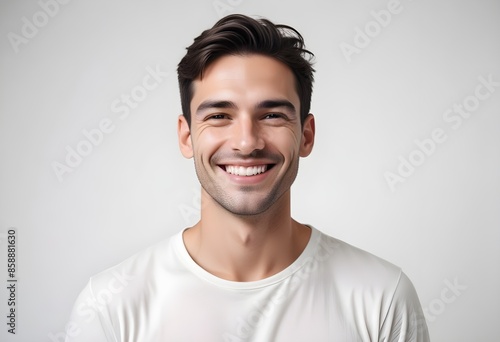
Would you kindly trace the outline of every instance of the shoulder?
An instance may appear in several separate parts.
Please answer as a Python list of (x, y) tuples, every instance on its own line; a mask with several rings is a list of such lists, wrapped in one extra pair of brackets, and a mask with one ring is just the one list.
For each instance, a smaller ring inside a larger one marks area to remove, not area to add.
[(139, 289), (152, 282), (160, 269), (168, 269), (177, 263), (173, 260), (175, 257), (174, 246), (180, 233), (178, 233), (170, 237), (160, 241), (153, 245), (129, 257), (120, 263), (101, 272), (91, 277), (88, 284), (88, 288), (91, 294), (101, 301), (108, 301), (105, 297), (118, 297), (130, 294)]
[(355, 302), (362, 306), (366, 310), (385, 311), (392, 301), (399, 287), (407, 288), (411, 283), (399, 267), (373, 254), (325, 234), (320, 233), (316, 250), (316, 257), (318, 264), (317, 280), (325, 284), (335, 292), (341, 300), (350, 300), (346, 305), (351, 305)]
[[(349, 318), (362, 332), (365, 326), (372, 326), (381, 340), (428, 341), (428, 334), (425, 321), (417, 293), (411, 281), (399, 267), (377, 256), (328, 235), (321, 233), (316, 254), (319, 260), (323, 259), (324, 264), (320, 272), (323, 281), (327, 281), (337, 296), (337, 304), (342, 308), (344, 316)], [(367, 324), (365, 315), (359, 313), (364, 313), (377, 318), (373, 324)]]
[(401, 275), (401, 268), (369, 252), (354, 246), (321, 232), (320, 231), (316, 252), (317, 258), (325, 260), (325, 265), (336, 278), (340, 277), (351, 286), (357, 284), (375, 284), (380, 283), (386, 287), (388, 282), (394, 286), (398, 282)]
[(155, 244), (146, 249), (131, 256), (122, 262), (91, 277), (85, 287), (80, 293), (73, 307), (71, 321), (76, 330), (74, 335), (66, 341), (117, 341), (120, 333), (117, 327), (129, 324), (135, 316), (135, 308), (139, 306), (146, 307), (155, 298), (155, 289), (159, 288), (160, 279), (165, 280), (170, 272), (176, 272), (175, 268), (179, 267), (175, 251), (177, 243), (182, 243), (181, 232)]

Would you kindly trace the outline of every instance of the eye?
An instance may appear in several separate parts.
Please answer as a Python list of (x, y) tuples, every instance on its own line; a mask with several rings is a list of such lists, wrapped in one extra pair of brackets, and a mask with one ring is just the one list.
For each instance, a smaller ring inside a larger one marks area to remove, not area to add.
[(286, 119), (285, 115), (280, 113), (267, 113), (264, 117), (264, 119)]
[(206, 118), (206, 120), (218, 120), (227, 119), (229, 118), (227, 114), (224, 114), (221, 113), (217, 114), (211, 115)]

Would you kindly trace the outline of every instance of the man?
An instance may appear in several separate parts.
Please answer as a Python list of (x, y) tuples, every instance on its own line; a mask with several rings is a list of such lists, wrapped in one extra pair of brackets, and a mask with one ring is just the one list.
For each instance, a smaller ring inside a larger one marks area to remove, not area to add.
[(231, 15), (221, 20), (195, 40), (178, 66), (178, 71), (183, 114), (178, 118), (178, 134), (180, 150), (185, 157), (192, 158), (202, 189), (201, 219), (197, 224), (92, 278), (75, 304), (67, 341), (386, 341), (429, 341), (428, 332), (416, 292), (408, 278), (395, 266), (372, 255), (326, 235), (313, 227), (292, 220), (290, 209), (290, 188), (297, 174), (299, 158), (308, 156), (313, 148), (315, 133), (315, 119), (309, 112), (314, 71), (302, 38), (293, 28), (239, 15)]

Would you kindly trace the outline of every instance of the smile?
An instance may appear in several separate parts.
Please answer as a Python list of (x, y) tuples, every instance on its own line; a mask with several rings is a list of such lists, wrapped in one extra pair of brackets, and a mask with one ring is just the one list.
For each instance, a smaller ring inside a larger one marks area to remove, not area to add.
[(269, 165), (263, 164), (265, 165), (257, 165), (248, 167), (235, 165), (226, 165), (222, 167), (227, 173), (238, 176), (254, 176), (266, 172), (273, 165)]

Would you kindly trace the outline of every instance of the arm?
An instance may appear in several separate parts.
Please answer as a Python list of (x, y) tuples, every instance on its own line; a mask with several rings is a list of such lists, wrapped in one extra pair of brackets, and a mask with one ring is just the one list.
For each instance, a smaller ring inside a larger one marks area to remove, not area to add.
[(72, 328), (66, 332), (66, 337), (65, 342), (86, 342), (90, 341), (95, 342), (115, 342), (117, 341), (113, 334), (106, 329), (107, 325), (103, 313), (106, 308), (95, 297), (92, 291), (91, 284), (90, 280), (78, 297), (73, 307), (69, 323)]
[(426, 322), (420, 303), (418, 296), (413, 285), (407, 276), (402, 272), (385, 318), (380, 329), (379, 341), (388, 342), (429, 342), (430, 340)]

